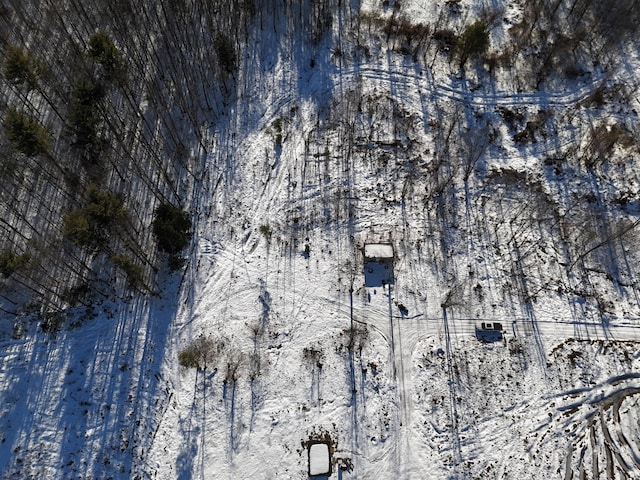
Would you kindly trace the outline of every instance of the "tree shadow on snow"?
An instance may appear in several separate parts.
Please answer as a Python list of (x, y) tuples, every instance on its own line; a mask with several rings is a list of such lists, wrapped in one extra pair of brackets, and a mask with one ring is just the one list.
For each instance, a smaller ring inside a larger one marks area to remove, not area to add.
[(169, 404), (172, 395), (170, 383), (161, 376), (170, 325), (177, 309), (177, 302), (142, 297), (116, 306), (103, 306), (96, 318), (82, 318), (74, 328), (66, 327), (54, 336), (39, 331), (23, 344), (25, 360), (24, 373), (3, 392), (3, 398), (16, 397), (17, 402), (8, 412), (11, 418), (11, 438), (5, 432), (3, 448), (10, 449), (14, 455), (0, 455), (0, 476), (12, 474), (23, 475), (31, 469), (55, 468), (62, 477), (90, 476), (96, 478), (134, 477), (146, 473), (146, 456), (153, 443), (163, 414)]

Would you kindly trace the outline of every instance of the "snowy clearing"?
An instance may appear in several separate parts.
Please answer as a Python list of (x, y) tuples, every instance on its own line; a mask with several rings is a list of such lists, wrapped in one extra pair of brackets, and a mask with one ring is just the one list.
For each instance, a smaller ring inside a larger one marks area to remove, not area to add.
[[(620, 84), (638, 86), (638, 56), (628, 55), (629, 68), (602, 66), (563, 84), (554, 77), (522, 92), (510, 69), (468, 63), (465, 72), (433, 43), (415, 60), (375, 21), (391, 18), (399, 1), (332, 2), (329, 21), (317, 39), (291, 19), (308, 11), (295, 5), (257, 15), (247, 34), (224, 112), (202, 127), (202, 161), (189, 202), (195, 230), (184, 270), (166, 276), (159, 295), (110, 301), (61, 313), (62, 328), (54, 334), (42, 332), (42, 317), (33, 314), (7, 320), (0, 331), (0, 470), (1, 478), (200, 479), (308, 479), (310, 474), (326, 479), (640, 479), (640, 397), (639, 206), (638, 146), (622, 134), (609, 145), (610, 132), (637, 132), (638, 96), (619, 100)], [(501, 14), (491, 32), (495, 50), (508, 41), (509, 29), (523, 14), (522, 2), (428, 2), (404, 0), (398, 9), (415, 22), (459, 28), (489, 3)], [(177, 359), (198, 338), (206, 348), (200, 368), (186, 368)], [(502, 334), (485, 342), (478, 334), (479, 324), (500, 322)], [(609, 102), (593, 107), (594, 91), (605, 84)], [(586, 163), (602, 146), (607, 162)]]

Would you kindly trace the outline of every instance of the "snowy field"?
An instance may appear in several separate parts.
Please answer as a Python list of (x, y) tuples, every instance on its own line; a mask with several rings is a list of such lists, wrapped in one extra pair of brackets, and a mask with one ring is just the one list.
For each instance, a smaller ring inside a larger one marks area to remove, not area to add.
[[(579, 106), (606, 76), (595, 68), (590, 76), (549, 91), (516, 92), (506, 75), (490, 82), (475, 70), (462, 79), (454, 67), (434, 54), (432, 63), (415, 62), (383, 41), (384, 35), (372, 35), (368, 55), (357, 55), (358, 36), (344, 17), (355, 14), (345, 7), (335, 12), (331, 36), (307, 52), (293, 28), (274, 15), (272, 29), (253, 30), (237, 80), (238, 98), (226, 117), (208, 131), (209, 151), (202, 173), (203, 182), (192, 200), (195, 229), (185, 270), (168, 277), (161, 296), (100, 305), (63, 316), (66, 327), (54, 336), (41, 331), (39, 318), (25, 317), (0, 332), (0, 477), (4, 478), (153, 479), (308, 479), (310, 442), (325, 441), (331, 445), (331, 479), (640, 479), (640, 305), (638, 301), (637, 199), (619, 207), (605, 207), (626, 192), (636, 199), (640, 188), (635, 152), (616, 145), (616, 162), (598, 179), (567, 161), (560, 173), (550, 159), (582, 144), (588, 121), (624, 117), (639, 101), (599, 110)], [(520, 146), (499, 109), (521, 112), (527, 118), (552, 110), (540, 141)], [(366, 244), (391, 244), (394, 251), (390, 281), (381, 281), (385, 267), (364, 264)], [(191, 370), (180, 365), (177, 356), (197, 339), (208, 340), (207, 368)], [(404, 0), (403, 11), (415, 21), (434, 22), (441, 5)], [(476, 329), (481, 322), (500, 322), (505, 330), (500, 341), (480, 342)], [(637, 85), (638, 59), (629, 56), (630, 68), (607, 77)], [(391, 15), (392, 9), (370, 0), (359, 5), (360, 11)], [(504, 24), (518, 21), (518, 2), (507, 2)], [(462, 1), (463, 23), (479, 11), (475, 2)], [(492, 29), (494, 45), (500, 45), (504, 28)]]

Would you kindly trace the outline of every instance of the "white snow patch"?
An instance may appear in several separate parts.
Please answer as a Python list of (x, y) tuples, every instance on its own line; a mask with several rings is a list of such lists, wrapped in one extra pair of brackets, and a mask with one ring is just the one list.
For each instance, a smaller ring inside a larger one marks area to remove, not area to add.
[(386, 244), (365, 244), (364, 250), (365, 258), (372, 259), (393, 259), (394, 253), (392, 245)]

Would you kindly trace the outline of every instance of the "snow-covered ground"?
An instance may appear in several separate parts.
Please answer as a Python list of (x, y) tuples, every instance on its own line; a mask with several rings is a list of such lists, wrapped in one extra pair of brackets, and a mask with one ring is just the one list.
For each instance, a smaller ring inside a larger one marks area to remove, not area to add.
[[(16, 330), (3, 331), (0, 362), (0, 474), (5, 478), (308, 479), (308, 444), (316, 439), (331, 442), (332, 458), (350, 467), (333, 469), (331, 479), (640, 478), (640, 309), (636, 277), (639, 265), (634, 240), (638, 205), (595, 212), (584, 204), (604, 205), (625, 190), (637, 195), (640, 182), (632, 163), (638, 151), (618, 154), (620, 160), (595, 181), (568, 161), (557, 168), (545, 161), (582, 141), (582, 119), (610, 115), (578, 106), (602, 80), (600, 72), (557, 91), (513, 92), (507, 79), (497, 79), (497, 89), (469, 83), (439, 61), (431, 67), (414, 62), (373, 35), (369, 55), (356, 56), (357, 37), (344, 7), (335, 12), (331, 36), (306, 51), (297, 30), (275, 14), (272, 27), (253, 31), (238, 78), (238, 100), (209, 133), (210, 153), (203, 174), (205, 181), (192, 205), (196, 228), (186, 271), (170, 277), (160, 298), (133, 299), (129, 303), (96, 305), (90, 312), (70, 312), (60, 333), (42, 333), (37, 318), (23, 317)], [(498, 108), (534, 115), (543, 107), (554, 115), (545, 123), (549, 137), (525, 146), (516, 143)], [(364, 244), (389, 242), (394, 248), (392, 283), (382, 282), (364, 266)], [(206, 369), (182, 368), (177, 355), (200, 337), (210, 340)], [(506, 330), (502, 342), (482, 343), (475, 336), (481, 321), (499, 321)], [(432, 21), (438, 9), (405, 0), (402, 8), (414, 21)], [(359, 5), (363, 12), (393, 13), (372, 0)], [(461, 2), (464, 14), (472, 19), (477, 2)], [(512, 5), (504, 14), (515, 19), (520, 11)]]

